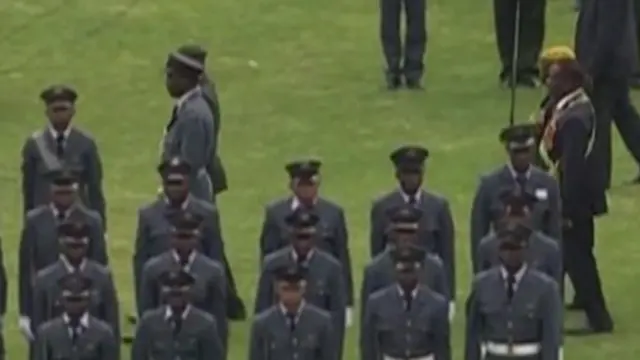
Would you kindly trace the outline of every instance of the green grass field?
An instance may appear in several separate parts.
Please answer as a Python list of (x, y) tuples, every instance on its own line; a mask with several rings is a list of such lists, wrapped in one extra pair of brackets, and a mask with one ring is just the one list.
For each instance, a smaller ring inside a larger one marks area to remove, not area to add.
[[(154, 198), (158, 182), (155, 172), (159, 139), (172, 105), (164, 92), (162, 73), (166, 52), (185, 42), (198, 42), (210, 49), (209, 67), (218, 83), (223, 108), (222, 155), (229, 173), (231, 188), (220, 200), (226, 245), (243, 299), (252, 306), (257, 274), (257, 238), (265, 203), (286, 193), (285, 160), (310, 154), (324, 159), (324, 194), (344, 206), (348, 216), (352, 254), (357, 284), (368, 255), (368, 212), (371, 199), (394, 186), (388, 152), (399, 143), (418, 143), (430, 148), (432, 155), (428, 169), (428, 187), (449, 197), (457, 226), (459, 310), (468, 290), (468, 212), (478, 175), (503, 161), (497, 133), (507, 120), (509, 94), (497, 88), (497, 66), (490, 1), (430, 0), (429, 7), (430, 36), (425, 92), (388, 94), (382, 87), (379, 41), (377, 1), (229, 0), (23, 0), (0, 1), (0, 119), (3, 128), (0, 146), (0, 212), (6, 264), (11, 281), (10, 308), (4, 327), (10, 360), (23, 359), (26, 348), (16, 326), (16, 290), (17, 247), (21, 221), (19, 178), (20, 148), (25, 137), (43, 124), (42, 108), (37, 96), (42, 87), (56, 81), (74, 84), (81, 94), (77, 123), (96, 136), (103, 156), (109, 215), (111, 261), (118, 283), (123, 316), (133, 308), (131, 261), (137, 207)], [(611, 215), (599, 222), (599, 258), (611, 309), (618, 323), (615, 335), (567, 341), (567, 359), (599, 359), (636, 360), (640, 350), (637, 302), (640, 246), (635, 243), (640, 232), (638, 189), (619, 187), (611, 191)], [(574, 18), (571, 0), (549, 0), (547, 44), (570, 43)], [(245, 359), (249, 323), (234, 324), (230, 359)], [(618, 184), (636, 173), (629, 156), (618, 146), (615, 157), (615, 180)], [(539, 91), (522, 91), (517, 113), (524, 120), (538, 101)], [(357, 359), (357, 327), (350, 329), (345, 359)], [(456, 316), (454, 336), (457, 360), (461, 355), (463, 316)], [(255, 68), (248, 66), (250, 59), (260, 64)]]

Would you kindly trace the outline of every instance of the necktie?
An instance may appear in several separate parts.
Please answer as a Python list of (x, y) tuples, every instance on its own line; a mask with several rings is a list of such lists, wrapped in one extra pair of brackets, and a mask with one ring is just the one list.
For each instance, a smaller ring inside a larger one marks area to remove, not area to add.
[(296, 319), (297, 315), (294, 313), (287, 313), (286, 316), (289, 327), (291, 332), (294, 332), (296, 327)]
[(61, 158), (64, 154), (64, 146), (65, 138), (64, 133), (59, 132), (56, 138), (56, 153), (59, 158)]
[(64, 222), (66, 215), (64, 211), (58, 211), (57, 215), (56, 217), (59, 222)]
[(175, 123), (177, 120), (177, 115), (178, 107), (176, 104), (173, 108), (170, 120), (166, 127), (166, 131), (169, 131)]
[(405, 305), (405, 309), (407, 312), (411, 311), (411, 307), (413, 298), (413, 296), (412, 292), (407, 292), (405, 291), (404, 295)]
[(510, 302), (512, 300), (514, 295), (515, 289), (516, 280), (515, 275), (509, 274), (507, 277), (507, 296)]
[(526, 174), (519, 174), (521, 173), (517, 174), (515, 178), (516, 182), (520, 189), (520, 190), (524, 192), (525, 188), (526, 188), (527, 178)]
[(417, 204), (417, 200), (415, 195), (409, 195), (408, 198), (407, 203), (410, 205), (415, 205)]
[(172, 319), (172, 326), (174, 335), (180, 333), (182, 326), (182, 316), (178, 315), (174, 315)]
[(82, 330), (81, 326), (71, 326), (70, 331), (71, 329), (71, 334), (72, 342), (75, 343), (78, 339), (80, 336), (82, 332)]

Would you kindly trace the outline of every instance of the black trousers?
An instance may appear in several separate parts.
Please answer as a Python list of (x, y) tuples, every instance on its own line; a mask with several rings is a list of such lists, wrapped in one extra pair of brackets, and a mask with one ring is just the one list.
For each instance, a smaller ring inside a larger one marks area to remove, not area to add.
[(565, 270), (569, 276), (573, 284), (576, 295), (584, 307), (585, 312), (590, 324), (595, 327), (600, 327), (612, 320), (607, 309), (595, 256), (593, 252), (595, 243), (594, 218), (582, 218), (580, 219), (571, 219), (572, 225), (563, 231), (563, 258)]
[[(634, 11), (636, 22), (636, 33), (638, 48), (639, 53), (640, 51), (640, 0), (634, 0)], [(640, 64), (637, 64), (636, 70), (635, 73), (636, 76), (640, 76)], [(640, 60), (640, 55), (639, 58)]]
[(223, 264), (225, 269), (227, 284), (227, 318), (233, 320), (244, 320), (246, 317), (246, 309), (244, 304), (241, 298), (239, 297), (234, 277), (228, 261), (225, 254), (223, 260)]
[[(501, 75), (509, 76), (515, 65), (519, 75), (538, 75), (537, 63), (543, 45), (545, 34), (545, 22), (546, 0), (499, 0), (494, 0), (494, 23), (499, 56), (502, 66)], [(513, 64), (514, 40), (516, 28), (516, 14), (518, 1), (520, 5), (520, 25), (518, 57), (518, 64)]]
[[(387, 65), (387, 73), (392, 76), (398, 76), (402, 74), (409, 79), (417, 80), (422, 77), (424, 66), (423, 58), (426, 50), (427, 33), (426, 26), (426, 0), (380, 0), (380, 36), (384, 55)], [(400, 32), (403, 7), (405, 12), (406, 22), (406, 30), (404, 44), (404, 52)]]
[(604, 177), (601, 181), (609, 188), (611, 183), (612, 163), (611, 128), (612, 119), (616, 126), (626, 147), (639, 165), (640, 163), (640, 116), (631, 101), (627, 77), (604, 77), (600, 79), (594, 79), (593, 90), (591, 96), (597, 119), (596, 128), (596, 133), (593, 151), (598, 169), (597, 173)]

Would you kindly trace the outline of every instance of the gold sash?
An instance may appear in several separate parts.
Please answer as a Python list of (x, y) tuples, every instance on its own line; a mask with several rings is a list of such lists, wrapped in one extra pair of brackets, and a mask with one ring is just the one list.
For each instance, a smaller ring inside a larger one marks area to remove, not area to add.
[[(554, 109), (550, 120), (543, 132), (541, 140), (538, 148), (541, 159), (548, 168), (549, 173), (554, 176), (558, 176), (558, 160), (553, 161), (551, 154), (553, 150), (554, 146), (556, 132), (561, 125), (560, 120), (567, 111), (578, 105), (589, 104), (592, 112), (594, 111), (589, 98), (584, 89), (581, 88), (564, 97)], [(593, 148), (596, 132), (595, 125), (592, 129), (587, 148), (584, 154), (585, 158), (589, 156)]]

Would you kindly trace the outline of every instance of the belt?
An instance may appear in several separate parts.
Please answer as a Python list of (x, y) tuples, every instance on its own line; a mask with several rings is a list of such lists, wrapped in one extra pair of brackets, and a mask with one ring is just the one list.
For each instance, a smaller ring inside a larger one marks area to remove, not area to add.
[(383, 356), (382, 360), (435, 360), (435, 358), (433, 354), (431, 354), (427, 355), (418, 357), (406, 357), (400, 358), (383, 355)]
[(524, 357), (533, 356), (539, 354), (541, 350), (541, 346), (540, 343), (522, 343), (510, 344), (504, 343), (486, 342), (484, 345), (485, 352), (492, 355), (504, 356), (519, 357)]

